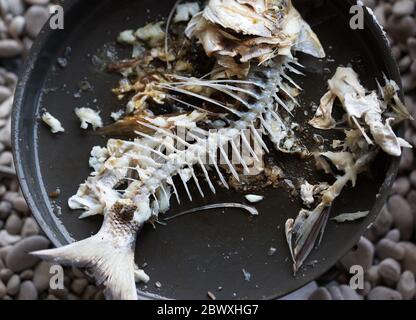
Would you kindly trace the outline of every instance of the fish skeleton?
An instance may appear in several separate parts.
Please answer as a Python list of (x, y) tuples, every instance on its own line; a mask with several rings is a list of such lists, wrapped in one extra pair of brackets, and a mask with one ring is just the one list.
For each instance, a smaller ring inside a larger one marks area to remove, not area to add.
[[(94, 148), (90, 162), (96, 170), (69, 200), (70, 208), (84, 210), (82, 217), (104, 214), (103, 225), (96, 235), (60, 248), (38, 251), (33, 254), (48, 260), (88, 268), (99, 283), (105, 283), (107, 297), (115, 299), (137, 299), (136, 281), (149, 281), (149, 277), (135, 265), (134, 254), (137, 235), (144, 224), (155, 219), (169, 209), (172, 194), (181, 202), (173, 177), (182, 182), (189, 199), (193, 198), (187, 185), (190, 181), (194, 181), (200, 193), (204, 196), (196, 170), (199, 166), (212, 192), (216, 192), (212, 176), (216, 174), (224, 187), (228, 185), (221, 169), (226, 170), (238, 180), (239, 176), (236, 166), (229, 157), (226, 148), (230, 144), (244, 170), (249, 167), (234, 141), (240, 140), (255, 159), (270, 151), (262, 136), (267, 135), (277, 151), (291, 153), (310, 153), (297, 138), (282, 114), (291, 115), (293, 108), (298, 105), (296, 98), (301, 89), (288, 74), (299, 73), (299, 64), (293, 55), (297, 50), (322, 59), (325, 55), (318, 38), (289, 1), (243, 0), (210, 0), (202, 11), (193, 16), (185, 31), (186, 36), (199, 42), (207, 55), (216, 59), (215, 67), (207, 77), (196, 78), (188, 74), (176, 74), (173, 69), (167, 69), (166, 74), (146, 74), (146, 85), (123, 83), (117, 93), (121, 95), (127, 92), (136, 93), (127, 109), (135, 115), (120, 121), (137, 135), (133, 141), (110, 139), (106, 148)], [(348, 146), (342, 152), (313, 154), (324, 170), (330, 173), (329, 166), (334, 164), (343, 175), (335, 175), (337, 181), (320, 189), (321, 200), (315, 209), (301, 211), (295, 219), (289, 219), (286, 224), (286, 235), (296, 272), (304, 262), (325, 227), (331, 205), (350, 181), (354, 185), (359, 173), (363, 172), (381, 149), (395, 156), (399, 155), (400, 148), (408, 145), (401, 139), (396, 137), (390, 127), (390, 122), (396, 123), (410, 117), (397, 97), (397, 86), (389, 80), (381, 91), (382, 99), (367, 93), (351, 70), (341, 69), (329, 85), (331, 90), (321, 99), (321, 105), (311, 123), (322, 129), (331, 129), (337, 124), (332, 118), (332, 105), (336, 98), (340, 99), (349, 117), (350, 130), (346, 132)], [(162, 105), (174, 102), (195, 110), (171, 115), (155, 116), (146, 109), (149, 101)], [(222, 109), (224, 123), (215, 131), (204, 129), (213, 123), (214, 115), (203, 107), (204, 102)], [(169, 51), (157, 47), (151, 52), (163, 61), (169, 62)], [(193, 140), (192, 144), (178, 135), (177, 127), (186, 127)], [(260, 149), (262, 154), (258, 155), (242, 132), (246, 130)], [(349, 107), (369, 107), (376, 101), (378, 108), (370, 108), (358, 114)], [(396, 115), (383, 122), (387, 109)], [(389, 137), (393, 147), (389, 150), (383, 135)], [(217, 163), (218, 154), (226, 161), (220, 168)], [(216, 100), (215, 94), (226, 96), (227, 102)], [(371, 133), (376, 143), (370, 143), (367, 131)], [(128, 184), (124, 190), (116, 190), (123, 182)], [(126, 65), (138, 67), (138, 59)], [(190, 102), (181, 97), (190, 97), (199, 102)], [(160, 31), (158, 27), (157, 44), (161, 42)], [(338, 81), (341, 76), (352, 81)], [(203, 159), (212, 159), (208, 165)], [(256, 21), (252, 29), (250, 22)], [(346, 101), (345, 95), (352, 93)]]

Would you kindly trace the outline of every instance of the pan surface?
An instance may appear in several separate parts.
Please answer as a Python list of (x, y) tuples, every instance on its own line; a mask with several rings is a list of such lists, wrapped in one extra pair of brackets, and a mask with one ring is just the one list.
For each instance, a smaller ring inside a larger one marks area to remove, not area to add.
[[(107, 139), (79, 129), (79, 122), (74, 113), (76, 107), (88, 106), (99, 108), (106, 123), (110, 123), (110, 113), (124, 107), (110, 91), (120, 78), (116, 75), (105, 73), (98, 61), (127, 55), (114, 41), (121, 30), (138, 28), (148, 22), (167, 17), (174, 1), (132, 0), (119, 1), (101, 0), (65, 1), (65, 29), (53, 31), (46, 25), (35, 43), (22, 75), (16, 95), (12, 130), (16, 167), (24, 194), (38, 222), (55, 245), (60, 246), (92, 235), (100, 228), (101, 217), (84, 220), (78, 220), (79, 212), (70, 211), (66, 203), (89, 174), (88, 159), (91, 148), (96, 145), (105, 145)], [(284, 188), (262, 191), (266, 199), (257, 205), (260, 215), (253, 219), (238, 210), (216, 210), (183, 217), (155, 229), (147, 224), (139, 235), (136, 253), (138, 266), (147, 263), (146, 271), (151, 277), (150, 284), (138, 286), (142, 294), (177, 299), (205, 299), (209, 290), (219, 299), (250, 299), (275, 298), (291, 292), (321, 275), (337, 262), (356, 243), (383, 205), (398, 168), (398, 160), (380, 155), (368, 174), (360, 176), (356, 189), (347, 188), (332, 208), (332, 215), (348, 212), (371, 210), (371, 214), (363, 220), (339, 225), (329, 221), (321, 246), (313, 251), (306, 264), (294, 278), (284, 233), (284, 224), (287, 218), (296, 216), (301, 207), (300, 200), (289, 198)], [(319, 60), (300, 55), (300, 62), (306, 66), (306, 76), (295, 78), (304, 90), (301, 96), (302, 106), (310, 111), (310, 103), (317, 103), (326, 90), (326, 82), (340, 65), (352, 65), (368, 89), (375, 89), (375, 78), (381, 78), (383, 72), (390, 78), (400, 83), (398, 71), (382, 32), (367, 12), (364, 31), (349, 29), (349, 9), (353, 2), (342, 0), (325, 1), (293, 1), (321, 39), (329, 59)], [(209, 203), (245, 201), (242, 194), (223, 190), (204, 199), (198, 197), (191, 203), (184, 198), (180, 206), (172, 201), (171, 214)], [(53, 135), (39, 120), (39, 116), (44, 108), (60, 119), (66, 130), (65, 134)], [(91, 83), (92, 89), (78, 94), (80, 81)], [(302, 162), (298, 161), (287, 169), (303, 172)], [(59, 187), (61, 191), (60, 197), (52, 200), (48, 195)], [(68, 65), (64, 68), (58, 65), (57, 58), (68, 58)], [(267, 254), (271, 247), (278, 249), (272, 257)], [(280, 162), (291, 162), (281, 156)], [(162, 284), (159, 289), (155, 285), (156, 280)], [(244, 272), (252, 276), (245, 280)]]

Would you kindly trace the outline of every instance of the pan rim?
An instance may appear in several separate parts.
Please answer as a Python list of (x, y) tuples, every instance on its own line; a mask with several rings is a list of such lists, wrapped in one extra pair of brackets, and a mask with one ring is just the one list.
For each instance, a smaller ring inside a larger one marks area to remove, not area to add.
[[(24, 104), (24, 100), (27, 93), (27, 85), (30, 81), (39, 55), (55, 30), (52, 30), (47, 22), (37, 37), (25, 62), (21, 72), (15, 94), (12, 114), (11, 119), (11, 142), (15, 168), (22, 192), (34, 217), (50, 241), (57, 247), (67, 244), (51, 229), (45, 218), (45, 214), (52, 214), (49, 212), (45, 213), (37, 203), (31, 191), (33, 190), (28, 181), (25, 172), (26, 172), (24, 163), (25, 154), (21, 133), (18, 129), (18, 124), (22, 119), (22, 111)], [(365, 9), (365, 19), (366, 27), (371, 28), (379, 49), (384, 52), (383, 59), (385, 63), (389, 68), (390, 75), (401, 87), (400, 74), (396, 61), (394, 59), (386, 36), (380, 25), (376, 22), (369, 12)], [(400, 162), (400, 158), (389, 158), (391, 163), (386, 173), (385, 179), (380, 189), (380, 196), (375, 201), (371, 211), (375, 219), (388, 197), (388, 191), (391, 187), (398, 172)], [(63, 5), (65, 16), (78, 4), (80, 0), (65, 1)], [(357, 243), (367, 227), (364, 224), (360, 229), (359, 233), (349, 239), (347, 243)], [(156, 297), (149, 293), (138, 290), (139, 294), (143, 297), (153, 299), (168, 299), (161, 297)], [(331, 257), (331, 260), (338, 261), (349, 251), (347, 250)], [(277, 294), (266, 297), (265, 300), (270, 300), (282, 297), (282, 294)], [(321, 269), (317, 274), (317, 278), (329, 270), (330, 267)], [(354, 0), (347, 0), (346, 3), (354, 3)], [(285, 294), (296, 291), (300, 286)], [(403, 126), (399, 129), (402, 133)]]

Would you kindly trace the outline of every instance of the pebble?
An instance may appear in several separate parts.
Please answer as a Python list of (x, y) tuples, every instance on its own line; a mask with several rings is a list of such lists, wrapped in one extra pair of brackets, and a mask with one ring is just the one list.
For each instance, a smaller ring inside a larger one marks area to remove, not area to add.
[(320, 287), (313, 292), (309, 298), (309, 300), (332, 300), (332, 297), (330, 293), (327, 288), (321, 287)]
[(54, 295), (57, 298), (62, 300), (66, 300), (68, 296), (69, 292), (67, 288), (62, 288), (64, 289), (51, 289), (50, 288), (49, 293)]
[[(402, 157), (400, 163), (400, 169), (403, 170), (411, 170), (413, 166), (414, 158), (413, 150), (411, 149), (404, 149), (402, 153)], [(416, 22), (415, 23), (416, 25)]]
[(333, 285), (328, 287), (328, 290), (331, 295), (332, 300), (344, 300), (344, 298), (339, 287), (337, 285)]
[(38, 292), (42, 292), (49, 288), (50, 283), (50, 279), (52, 275), (50, 274), (50, 270), (51, 264), (45, 261), (42, 261), (36, 266), (33, 277), (33, 282)]
[(341, 285), (339, 288), (344, 300), (363, 300), (363, 297), (361, 296), (354, 290), (349, 286), (347, 285)]
[(390, 258), (387, 258), (380, 262), (378, 269), (378, 272), (381, 278), (386, 285), (391, 286), (396, 285), (400, 278), (401, 272), (401, 268), (400, 263), (395, 260)]
[(38, 294), (37, 290), (32, 281), (25, 281), (21, 284), (19, 293), (17, 297), (18, 300), (37, 300), (38, 298)]
[(367, 271), (365, 275), (365, 279), (372, 284), (376, 284), (379, 282), (380, 278), (379, 271), (378, 273), (379, 266), (375, 265), (372, 265)]
[(364, 288), (360, 290), (359, 289), (359, 293), (360, 293), (362, 297), (367, 297), (367, 296), (371, 290), (372, 287), (370, 282), (366, 281), (364, 283)]
[(393, 10), (392, 8), (393, 13), (399, 16), (409, 15), (413, 13), (415, 8), (415, 4), (414, 1), (410, 0), (399, 0), (401, 1), (397, 1), (393, 6)]
[(372, 289), (369, 293), (367, 297), (368, 300), (402, 300), (402, 295), (398, 291), (382, 286), (377, 286)]
[(23, 223), (22, 219), (15, 213), (12, 213), (8, 218), (5, 225), (5, 229), (11, 234), (15, 235), (20, 234), (21, 228), (22, 230)]
[(22, 34), (24, 30), (25, 26), (25, 18), (22, 16), (15, 16), (9, 26), (8, 30), (11, 36), (15, 38), (19, 38)]
[(8, 0), (9, 11), (15, 16), (23, 14), (25, 7), (22, 1), (23, 0)]
[(0, 204), (0, 218), (3, 219), (7, 219), (12, 209), (12, 206), (10, 202), (6, 201), (1, 201)]
[(71, 289), (75, 294), (80, 295), (84, 292), (85, 288), (87, 287), (89, 283), (87, 279), (78, 278), (71, 282)]
[(28, 254), (33, 251), (47, 249), (50, 244), (49, 240), (43, 236), (38, 235), (25, 238), (13, 246), (6, 258), (6, 264), (12, 271), (19, 272), (32, 267), (40, 260), (35, 256)]
[(0, 233), (0, 246), (5, 246), (12, 245), (20, 241), (21, 240), (21, 236), (17, 235), (13, 235), (9, 234), (7, 230), (1, 230)]
[(413, 212), (416, 212), (416, 190), (411, 190), (408, 194), (406, 198)]
[(396, 229), (392, 229), (386, 234), (385, 238), (390, 240), (394, 242), (399, 242), (401, 238), (400, 231), (401, 230)]
[(50, 0), (25, 0), (26, 3), (30, 5), (44, 5), (49, 4)]
[[(8, 87), (4, 86), (0, 86), (0, 103), (2, 103), (8, 98), (11, 96), (12, 92)], [(0, 107), (1, 110), (3, 108), (1, 107)]]
[(393, 217), (391, 213), (389, 211), (386, 205), (381, 209), (381, 210), (374, 223), (371, 229), (373, 229), (378, 236), (383, 236), (390, 230), (393, 223)]
[(5, 283), (7, 283), (11, 277), (12, 277), (14, 273), (10, 269), (4, 268), (6, 269), (1, 269), (0, 272), (0, 280), (4, 282)]
[(414, 218), (412, 210), (410, 206), (406, 200), (400, 195), (395, 195), (389, 198), (388, 205), (389, 210), (393, 217), (394, 221), (394, 226), (401, 231), (400, 232), (402, 239), (407, 240), (411, 238), (413, 232), (414, 224)]
[(22, 237), (26, 237), (25, 238), (30, 236), (37, 235), (40, 233), (40, 229), (37, 223), (32, 217), (29, 217), (25, 219), (25, 220), (22, 227), (21, 232)]
[(23, 46), (19, 41), (11, 39), (2, 39), (4, 40), (0, 40), (0, 58), (9, 58), (14, 57), (21, 54), (23, 50)]
[(404, 258), (405, 252), (404, 248), (397, 243), (387, 238), (384, 238), (377, 243), (376, 248), (376, 252), (377, 256), (381, 259), (392, 258), (396, 260), (400, 260)]
[(17, 294), (19, 291), (21, 282), (19, 276), (17, 275), (13, 275), (9, 280), (7, 284), (7, 293), (12, 296)]
[(34, 273), (34, 271), (30, 269), (24, 271), (19, 275), (21, 280), (32, 280)]
[(410, 191), (410, 187), (411, 187), (409, 179), (405, 177), (399, 177), (394, 183), (392, 188), (392, 192), (395, 194), (398, 194), (404, 196)]
[(3, 151), (0, 156), (0, 165), (10, 166), (13, 162), (13, 156), (11, 152), (9, 151)]
[(28, 213), (29, 211), (28, 205), (23, 197), (23, 196), (18, 195), (20, 196), (15, 197), (12, 202), (13, 207), (18, 211), (22, 213)]
[(85, 300), (93, 300), (96, 293), (97, 293), (97, 289), (96, 286), (92, 285), (88, 285), (85, 289), (84, 293), (82, 295), (82, 299)]
[(415, 274), (416, 276), (416, 245), (412, 243), (408, 242), (400, 242), (400, 245), (405, 249), (405, 253), (404, 257), (401, 262), (403, 271), (404, 270), (409, 270)]
[(413, 273), (410, 271), (405, 271), (401, 276), (399, 281), (397, 285), (397, 291), (401, 293), (403, 300), (412, 300), (414, 296), (415, 298), (416, 288), (415, 277)]
[(47, 9), (44, 7), (37, 5), (35, 5), (30, 7), (27, 11), (25, 15), (26, 25), (26, 31), (31, 38), (35, 38), (36, 36), (42, 28), (44, 24), (45, 24), (49, 17), (49, 13)]
[(349, 252), (345, 257), (341, 259), (341, 263), (346, 270), (350, 270), (350, 267), (354, 265), (360, 265), (365, 271), (369, 269), (372, 265), (374, 254), (374, 246), (369, 240), (364, 237), (362, 237), (357, 245), (357, 249)]
[(7, 293), (7, 288), (5, 284), (3, 283), (4, 282), (0, 280), (0, 299), (3, 299), (4, 297)]

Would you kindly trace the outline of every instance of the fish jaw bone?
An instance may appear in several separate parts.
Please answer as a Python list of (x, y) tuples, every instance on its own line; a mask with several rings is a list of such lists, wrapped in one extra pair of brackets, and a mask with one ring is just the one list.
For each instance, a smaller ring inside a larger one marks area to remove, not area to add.
[(134, 253), (137, 234), (141, 226), (134, 218), (137, 207), (129, 200), (118, 200), (106, 214), (103, 225), (97, 234), (89, 238), (59, 248), (32, 252), (32, 254), (46, 260), (66, 265), (76, 266), (89, 269), (98, 283), (104, 283), (106, 287), (106, 297), (118, 300), (137, 300), (137, 293), (135, 283), (135, 274), (138, 272), (134, 262)]

